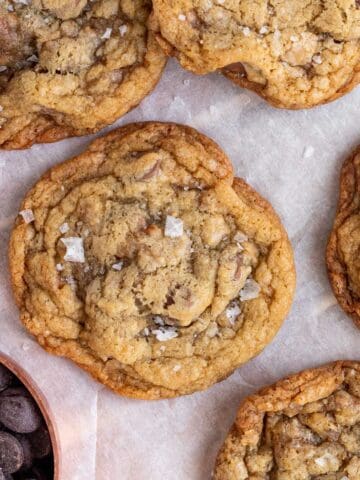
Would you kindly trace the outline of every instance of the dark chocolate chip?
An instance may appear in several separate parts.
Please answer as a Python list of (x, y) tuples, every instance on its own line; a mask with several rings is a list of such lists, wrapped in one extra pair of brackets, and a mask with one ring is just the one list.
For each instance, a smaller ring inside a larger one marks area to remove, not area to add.
[(23, 463), (24, 457), (23, 450), (21, 444), (14, 436), (7, 432), (0, 432), (0, 467), (3, 473), (8, 474), (14, 473), (20, 469)]
[(39, 467), (33, 467), (30, 472), (26, 474), (27, 475), (23, 477), (24, 479), (25, 480), (48, 480), (53, 477), (49, 475), (48, 475)]
[(23, 463), (21, 468), (22, 470), (26, 470), (30, 469), (33, 463), (33, 459), (32, 446), (30, 441), (25, 435), (21, 435), (17, 434), (16, 437), (22, 446), (24, 458)]
[(9, 474), (4, 474), (1, 468), (0, 469), (0, 480), (13, 480), (13, 476)]
[(41, 415), (35, 403), (31, 398), (19, 395), (4, 396), (0, 395), (0, 420), (6, 428), (18, 433), (30, 433), (38, 429), (41, 424)]
[(51, 449), (52, 449), (50, 436), (48, 431), (45, 426), (41, 426), (41, 427), (30, 435), (29, 434), (29, 438), (32, 448), (32, 452), (34, 457), (39, 459), (47, 456), (51, 453)]
[(13, 375), (12, 374), (7, 368), (0, 364), (0, 392), (8, 387), (11, 383), (13, 379)]

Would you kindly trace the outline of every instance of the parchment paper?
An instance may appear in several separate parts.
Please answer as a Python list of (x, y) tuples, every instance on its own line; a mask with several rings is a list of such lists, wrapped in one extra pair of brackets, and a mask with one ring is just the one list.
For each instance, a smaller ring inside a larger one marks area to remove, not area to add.
[(216, 140), (233, 161), (237, 174), (243, 177), (272, 203), (282, 218), (295, 249), (298, 279), (296, 296), (292, 311), (273, 343), (259, 356), (238, 370), (228, 379), (204, 392), (173, 400), (153, 402), (136, 401), (119, 397), (96, 383), (69, 361), (48, 355), (30, 338), (18, 321), (18, 313), (11, 296), (7, 270), (7, 244), (12, 222), (17, 214), (20, 200), (32, 184), (50, 167), (83, 150), (90, 141), (90, 137), (67, 140), (56, 144), (35, 146), (30, 150), (0, 154), (0, 350), (11, 355), (33, 376), (47, 398), (56, 417), (62, 448), (61, 480), (209, 480), (216, 454), (232, 422), (239, 403), (247, 394), (292, 372), (336, 359), (359, 359), (360, 333), (337, 305), (330, 288), (325, 270), (324, 253), (328, 234), (332, 224), (338, 193), (338, 177), (341, 164), (360, 140), (360, 89), (331, 104), (308, 111), (290, 112), (273, 109), (253, 94), (236, 87), (218, 74), (198, 78), (185, 72), (171, 60), (156, 91), (135, 110), (122, 119), (118, 124), (144, 120), (160, 120), (187, 123)]

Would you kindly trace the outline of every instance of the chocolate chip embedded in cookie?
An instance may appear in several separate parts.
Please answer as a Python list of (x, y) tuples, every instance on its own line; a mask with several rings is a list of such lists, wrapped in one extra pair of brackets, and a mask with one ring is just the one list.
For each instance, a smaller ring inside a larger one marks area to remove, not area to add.
[(344, 164), (341, 172), (340, 185), (340, 192), (338, 208), (327, 249), (327, 265), (329, 278), (335, 295), (339, 303), (346, 313), (352, 317), (356, 324), (360, 327), (360, 258), (359, 254), (360, 248), (360, 147), (354, 153)]
[(305, 3), (299, 0), (269, 2), (265, 0), (254, 1), (214, 0), (153, 0), (156, 22), (152, 22), (159, 42), (166, 53), (177, 57), (184, 68), (199, 74), (203, 74), (220, 69), (227, 77), (240, 86), (253, 90), (275, 106), (294, 109), (310, 107), (336, 99), (356, 86), (360, 80), (360, 9), (358, 0), (350, 0), (341, 2), (312, 0)]
[(268, 479), (281, 480), (359, 480), (360, 473), (360, 362), (337, 362), (320, 368), (305, 371), (287, 378), (247, 398), (241, 405), (234, 423), (218, 456), (214, 473), (214, 480), (244, 480), (249, 479), (264, 480)]
[(292, 250), (283, 227), (270, 205), (240, 179), (234, 179), (231, 163), (215, 143), (191, 128), (174, 124), (146, 123), (125, 126), (96, 141), (81, 155), (50, 170), (26, 196), (11, 239), (10, 260), (14, 290), (24, 324), (48, 351), (69, 357), (102, 382), (121, 394), (147, 399), (179, 396), (206, 388), (229, 375), (234, 369), (261, 351), (276, 333), (288, 311), (293, 297), (295, 278)]
[(147, 22), (152, 7), (150, 0), (99, 0), (95, 1), (43, 0), (21, 1), (1, 0), (0, 5), (0, 148), (14, 149), (30, 147), (33, 143), (50, 142), (70, 136), (92, 133), (111, 123), (137, 105), (155, 86), (161, 75), (166, 59), (153, 34), (148, 31)]

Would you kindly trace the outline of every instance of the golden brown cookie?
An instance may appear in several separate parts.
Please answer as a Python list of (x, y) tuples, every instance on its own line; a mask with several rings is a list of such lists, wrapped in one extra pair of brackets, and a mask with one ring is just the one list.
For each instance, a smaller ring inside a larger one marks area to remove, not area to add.
[(327, 265), (329, 278), (335, 295), (339, 303), (345, 312), (352, 317), (356, 324), (360, 327), (360, 146), (344, 164), (341, 173), (339, 202), (334, 224), (329, 240), (327, 250)]
[(96, 141), (81, 155), (50, 170), (27, 194), (11, 237), (10, 264), (14, 291), (24, 325), (48, 351), (71, 358), (100, 381), (121, 394), (146, 399), (173, 397), (203, 389), (226, 377), (236, 368), (258, 353), (269, 343), (280, 327), (290, 307), (294, 291), (295, 275), (292, 250), (285, 231), (270, 205), (242, 180), (233, 178), (232, 167), (227, 157), (213, 141), (189, 127), (162, 123), (144, 123), (125, 126)]
[(240, 86), (253, 90), (275, 106), (289, 109), (309, 108), (335, 99), (349, 91), (360, 82), (360, 3), (356, 0), (311, 0), (307, 2), (300, 0), (283, 1), (249, 0), (238, 1), (230, 0), (153, 0), (155, 17), (153, 28), (161, 45), (166, 53), (177, 57), (183, 67), (195, 73), (203, 74), (220, 69), (227, 77)]
[(213, 479), (219, 480), (359, 480), (360, 476), (360, 362), (340, 361), (322, 367), (304, 371), (280, 381), (274, 385), (266, 388), (247, 398), (241, 405), (234, 423), (218, 456)]
[(26, 148), (34, 143), (51, 142), (70, 136), (92, 133), (110, 124), (136, 106), (155, 86), (161, 75), (166, 59), (153, 34), (148, 32), (147, 23), (151, 8), (151, 0), (98, 0), (94, 1), (78, 0), (34, 0), (28, 1), (0, 0), (0, 148), (11, 149)]

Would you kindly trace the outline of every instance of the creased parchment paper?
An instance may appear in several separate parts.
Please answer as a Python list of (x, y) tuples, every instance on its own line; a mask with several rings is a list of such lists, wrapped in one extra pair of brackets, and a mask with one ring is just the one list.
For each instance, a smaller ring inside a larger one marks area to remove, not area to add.
[(89, 137), (67, 140), (56, 144), (36, 146), (26, 151), (0, 153), (0, 350), (12, 356), (31, 374), (47, 398), (55, 415), (61, 443), (61, 480), (209, 480), (216, 454), (233, 419), (239, 403), (247, 394), (292, 372), (336, 359), (360, 359), (360, 333), (337, 305), (327, 280), (324, 253), (337, 202), (339, 170), (343, 161), (360, 141), (360, 88), (337, 102), (308, 111), (291, 112), (273, 109), (253, 94), (238, 88), (217, 74), (197, 78), (185, 72), (171, 60), (156, 91), (137, 108), (118, 123), (148, 120), (174, 121), (191, 125), (216, 140), (233, 161), (237, 174), (243, 177), (264, 196), (270, 200), (282, 218), (295, 249), (298, 279), (296, 296), (292, 311), (272, 344), (259, 356), (238, 370), (228, 379), (204, 392), (173, 400), (153, 402), (137, 401), (119, 397), (102, 387), (67, 360), (48, 355), (34, 342), (19, 323), (17, 310), (12, 299), (7, 270), (7, 247), (10, 229), (23, 195), (45, 170), (61, 161), (82, 151), (91, 142)]

